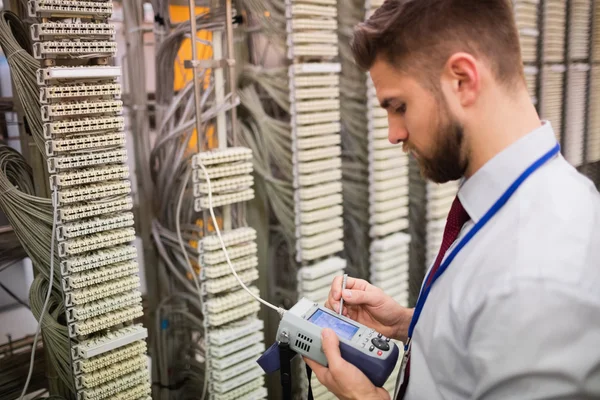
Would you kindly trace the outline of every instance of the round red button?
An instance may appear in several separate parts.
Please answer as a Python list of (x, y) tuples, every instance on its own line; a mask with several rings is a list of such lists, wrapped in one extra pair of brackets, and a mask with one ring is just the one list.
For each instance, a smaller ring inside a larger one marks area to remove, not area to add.
[(379, 357), (380, 356), (382, 355), (382, 351), (378, 351), (377, 353)]

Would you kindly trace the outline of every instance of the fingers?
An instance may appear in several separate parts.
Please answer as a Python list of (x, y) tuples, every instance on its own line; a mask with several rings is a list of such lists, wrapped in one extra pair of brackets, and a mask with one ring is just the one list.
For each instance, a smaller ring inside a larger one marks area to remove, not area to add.
[(329, 365), (329, 369), (333, 371), (339, 370), (345, 362), (341, 356), (340, 351), (339, 344), (339, 340), (337, 336), (333, 330), (329, 329), (323, 329), (321, 336), (322, 336), (322, 347), (326, 357)]
[(352, 290), (346, 289), (343, 293), (344, 302), (349, 305), (360, 305), (377, 306), (383, 303), (385, 299), (385, 294), (381, 291), (374, 291)]
[[(339, 308), (339, 304), (342, 294), (342, 277), (338, 276), (333, 280), (328, 298), (325, 304), (325, 307), (329, 308), (338, 313)], [(348, 277), (346, 284), (346, 289), (350, 289), (360, 291), (365, 291), (370, 284), (364, 280)], [(347, 315), (347, 313), (344, 309), (343, 315)], [(344, 302), (346, 299), (344, 296)]]
[(327, 386), (331, 385), (332, 378), (329, 369), (310, 359), (303, 357), (305, 362), (311, 369), (321, 384)]

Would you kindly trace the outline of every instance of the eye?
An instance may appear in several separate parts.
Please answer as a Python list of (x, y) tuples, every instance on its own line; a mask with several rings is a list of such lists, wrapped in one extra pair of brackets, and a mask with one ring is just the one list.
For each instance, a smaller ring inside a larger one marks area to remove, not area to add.
[(403, 103), (398, 107), (397, 107), (395, 111), (400, 114), (403, 115), (406, 113), (407, 107), (405, 103)]

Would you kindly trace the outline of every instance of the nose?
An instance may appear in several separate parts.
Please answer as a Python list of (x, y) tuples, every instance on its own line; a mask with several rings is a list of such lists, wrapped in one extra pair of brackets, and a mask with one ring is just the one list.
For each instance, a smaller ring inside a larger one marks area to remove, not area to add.
[(402, 122), (388, 118), (388, 126), (389, 124), (388, 133), (388, 139), (391, 144), (398, 144), (406, 140), (408, 135), (406, 128)]

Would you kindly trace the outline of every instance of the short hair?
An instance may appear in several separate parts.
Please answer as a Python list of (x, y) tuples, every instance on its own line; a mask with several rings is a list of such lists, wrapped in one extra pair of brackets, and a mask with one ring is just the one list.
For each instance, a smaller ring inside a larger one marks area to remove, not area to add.
[(451, 55), (460, 51), (467, 52), (487, 63), (498, 82), (511, 86), (524, 81), (523, 67), (518, 32), (516, 26), (511, 0), (387, 0), (373, 14), (368, 20), (356, 26), (351, 47), (356, 62), (361, 69), (369, 70), (377, 58), (381, 57), (398, 69), (425, 79), (425, 84), (433, 85), (434, 90), (439, 87), (439, 80), (435, 81)]

